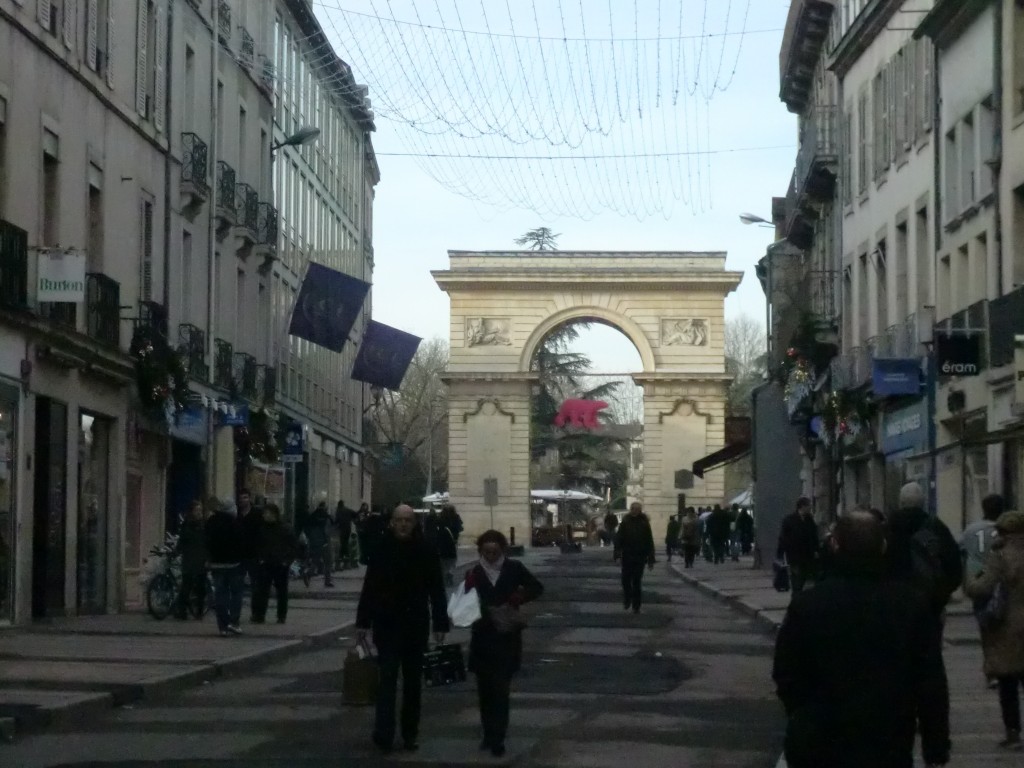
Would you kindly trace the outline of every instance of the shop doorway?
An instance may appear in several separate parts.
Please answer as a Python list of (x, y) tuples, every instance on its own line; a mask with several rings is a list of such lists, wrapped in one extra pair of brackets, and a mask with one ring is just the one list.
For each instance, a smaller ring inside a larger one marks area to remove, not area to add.
[(205, 472), (201, 446), (179, 440), (172, 440), (172, 460), (169, 468), (166, 492), (165, 519), (165, 531), (177, 533), (179, 526), (179, 519), (186, 514), (192, 502), (197, 499), (206, 501), (203, 497)]
[(34, 619), (62, 615), (65, 609), (65, 559), (67, 484), (66, 472), (67, 460), (67, 405), (38, 395), (35, 410), (35, 466), (34, 483), (32, 612)]
[(81, 410), (79, 419), (78, 504), (77, 574), (77, 609), (79, 614), (96, 614), (105, 612), (107, 607), (109, 511), (109, 457), (111, 421)]
[(14, 618), (14, 582), (15, 578), (16, 528), (15, 474), (17, 466), (16, 451), (16, 431), (19, 397), (17, 388), (0, 382), (0, 623), (11, 623)]

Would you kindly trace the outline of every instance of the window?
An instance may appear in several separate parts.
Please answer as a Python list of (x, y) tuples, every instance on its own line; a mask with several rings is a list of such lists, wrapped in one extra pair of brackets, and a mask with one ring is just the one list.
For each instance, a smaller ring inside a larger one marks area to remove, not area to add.
[(245, 180), (245, 165), (247, 141), (247, 111), (244, 105), (239, 107), (238, 118), (238, 152), (239, 154), (237, 172), (239, 181)]
[(874, 106), (873, 137), (874, 149), (874, 173), (873, 177), (877, 182), (889, 166), (890, 156), (889, 112), (890, 108), (888, 68), (875, 75), (872, 88), (872, 99)]
[(144, 301), (151, 301), (153, 297), (153, 283), (154, 223), (154, 200), (148, 197), (142, 201), (141, 210), (141, 219), (140, 236), (141, 240), (140, 299)]
[(59, 22), (61, 15), (60, 0), (37, 0), (37, 14), (38, 20), (41, 26), (52, 35), (56, 37)]
[(888, 260), (887, 243), (885, 239), (880, 239), (877, 244), (873, 254), (875, 271), (876, 284), (875, 297), (876, 301), (875, 310), (875, 332), (879, 333), (888, 326)]
[(961, 212), (959, 190), (960, 172), (959, 155), (957, 149), (957, 138), (956, 127), (947, 132), (945, 142), (945, 166), (943, 175), (944, 179), (944, 209), (946, 222), (952, 221)]
[(932, 120), (932, 113), (934, 106), (933, 79), (934, 65), (933, 67), (934, 49), (930, 40), (922, 37), (919, 41), (921, 96), (919, 100), (921, 109), (919, 116), (918, 132), (919, 137), (931, 130)]
[(977, 175), (974, 121), (973, 113), (969, 113), (960, 124), (958, 140), (959, 140), (960, 162), (960, 207), (962, 211), (977, 202)]
[(182, 231), (179, 297), (179, 322), (192, 322), (191, 296), (192, 292), (191, 280), (193, 265), (193, 241), (192, 234), (187, 231)]
[(904, 49), (905, 82), (904, 135), (905, 144), (908, 148), (916, 141), (917, 135), (916, 127), (917, 117), (917, 100), (921, 91), (919, 57), (918, 53), (919, 41), (911, 41)]
[(895, 141), (893, 154), (897, 157), (905, 156), (908, 145), (908, 135), (906, 131), (906, 115), (908, 111), (908, 68), (906, 64), (905, 49), (898, 51), (893, 63), (894, 85), (893, 89), (894, 99), (894, 135)]
[(950, 254), (943, 255), (939, 262), (939, 273), (937, 277), (937, 295), (938, 303), (937, 312), (939, 317), (947, 317), (952, 314), (952, 271)]
[(237, 352), (248, 349), (248, 335), (246, 331), (246, 309), (247, 303), (245, 273), (241, 268), (236, 271), (236, 293), (234, 311), (235, 322), (234, 343)]
[(989, 96), (981, 102), (978, 112), (978, 132), (979, 162), (977, 184), (977, 194), (979, 200), (984, 199), (992, 194), (994, 181), (991, 163), (994, 158), (994, 143), (995, 121), (992, 96)]
[(59, 148), (58, 137), (49, 130), (44, 129), (43, 136), (43, 190), (41, 232), (42, 244), (48, 246), (59, 246), (60, 187), (59, 182)]
[(951, 311), (955, 311), (967, 307), (970, 302), (970, 293), (969, 295), (971, 277), (969, 248), (967, 244), (963, 244), (956, 250), (956, 262), (953, 266), (953, 272), (952, 277), (953, 281), (950, 298), (952, 302)]
[[(222, 81), (218, 80), (217, 84), (216, 99), (216, 107), (217, 113), (216, 117), (217, 143), (217, 151), (222, 153), (225, 141), (224, 130), (225, 121), (224, 102), (224, 85)], [(216, 168), (212, 171), (216, 174)]]
[(970, 272), (970, 280), (971, 286), (968, 303), (983, 300), (988, 294), (988, 276), (990, 271), (988, 261), (988, 242), (987, 233), (983, 232), (975, 238), (974, 251), (971, 258), (972, 268)]
[(196, 96), (196, 75), (195, 52), (189, 45), (185, 47), (185, 80), (184, 109), (185, 125), (189, 128), (195, 130), (198, 126)]
[(908, 274), (909, 262), (908, 245), (909, 241), (908, 234), (908, 224), (905, 219), (896, 225), (894, 245), (895, 289), (895, 311), (894, 322), (900, 322), (909, 315), (909, 278)]
[(857, 341), (858, 345), (863, 345), (870, 335), (869, 324), (868, 277), (868, 258), (866, 252), (862, 252), (858, 258), (857, 291), (854, 310), (858, 320), (858, 336)]
[(0, 96), (0, 218), (6, 218), (7, 163), (7, 132), (6, 128), (7, 120), (7, 100), (2, 96)]
[(1013, 5), (1013, 37), (1010, 48), (1013, 52), (1013, 83), (1016, 114), (1024, 113), (1024, 5), (1018, 2)]
[(929, 244), (930, 233), (929, 229), (928, 210), (926, 207), (918, 210), (915, 216), (914, 234), (916, 257), (916, 268), (915, 283), (917, 287), (917, 298), (916, 311), (933, 304), (930, 292), (931, 278), (931, 262), (932, 256)]
[(87, 256), (88, 272), (102, 272), (103, 268), (104, 242), (104, 232), (102, 186), (102, 171), (90, 162), (89, 166), (87, 238)]
[(844, 345), (849, 346), (852, 344), (854, 308), (853, 279), (853, 266), (848, 264), (843, 270), (842, 305), (842, 337)]
[(113, 11), (111, 6), (114, 0), (95, 0), (97, 25), (96, 34), (96, 72), (105, 74), (108, 87), (113, 87), (114, 70), (112, 64), (115, 36)]
[[(1013, 194), (1011, 235), (1015, 243), (1024, 243), (1024, 183), (1015, 189)], [(1024, 247), (1018, 247), (1014, 249), (1014, 257), (1013, 272), (1010, 283), (1014, 285), (1024, 284)]]

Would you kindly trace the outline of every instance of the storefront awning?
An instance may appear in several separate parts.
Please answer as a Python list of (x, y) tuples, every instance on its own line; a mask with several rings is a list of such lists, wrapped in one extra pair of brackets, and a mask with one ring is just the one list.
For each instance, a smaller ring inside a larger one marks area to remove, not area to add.
[(751, 446), (749, 442), (737, 442), (729, 445), (698, 460), (693, 463), (692, 471), (695, 476), (702, 478), (707, 471), (723, 466), (738, 460), (749, 454)]

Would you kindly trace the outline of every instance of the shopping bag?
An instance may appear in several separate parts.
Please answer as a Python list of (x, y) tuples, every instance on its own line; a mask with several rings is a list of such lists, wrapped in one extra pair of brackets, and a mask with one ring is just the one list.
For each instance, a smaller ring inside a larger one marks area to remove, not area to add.
[(424, 654), (423, 663), (424, 684), (428, 687), (443, 686), (466, 680), (466, 668), (460, 644), (446, 644), (437, 646)]
[(773, 587), (780, 592), (786, 592), (790, 590), (789, 568), (785, 564), (778, 561), (773, 562)]
[(370, 651), (368, 646), (364, 643), (349, 651), (346, 657), (343, 670), (343, 700), (345, 704), (354, 705), (369, 705), (375, 703), (379, 679), (379, 672), (377, 662)]
[(457, 627), (468, 627), (481, 618), (479, 597), (475, 588), (466, 589), (465, 584), (460, 584), (453, 592), (449, 599), (448, 606), (448, 614), (453, 625)]

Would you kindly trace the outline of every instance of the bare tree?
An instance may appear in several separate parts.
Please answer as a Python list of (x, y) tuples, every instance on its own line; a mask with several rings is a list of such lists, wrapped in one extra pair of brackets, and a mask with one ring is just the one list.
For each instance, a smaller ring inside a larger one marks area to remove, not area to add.
[[(754, 388), (762, 381), (767, 362), (766, 354), (767, 344), (765, 331), (759, 322), (745, 314), (726, 321), (724, 343), (727, 372), (734, 377), (727, 394), (727, 414), (731, 416), (749, 416), (751, 411), (751, 399)], [(725, 471), (726, 500), (749, 488), (752, 481), (751, 460), (747, 457), (726, 466)]]
[(737, 374), (747, 373), (752, 370), (764, 367), (764, 357), (766, 353), (766, 336), (764, 328), (758, 321), (747, 315), (740, 316), (726, 320), (725, 326), (724, 349), (727, 365), (733, 365)]
[(525, 233), (524, 235), (514, 240), (515, 244), (522, 246), (527, 246), (531, 250), (557, 250), (557, 240), (560, 236), (547, 227), (539, 227)]

